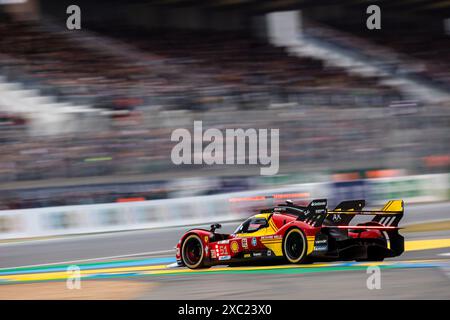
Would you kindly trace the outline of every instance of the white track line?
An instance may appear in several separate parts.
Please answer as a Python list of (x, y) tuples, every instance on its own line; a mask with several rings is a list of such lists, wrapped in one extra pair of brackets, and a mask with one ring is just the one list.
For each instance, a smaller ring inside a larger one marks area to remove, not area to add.
[(162, 251), (158, 251), (144, 252), (131, 254), (103, 257), (84, 259), (65, 261), (40, 264), (31, 265), (19, 266), (12, 267), (0, 268), (0, 271), (5, 270), (16, 268), (25, 268), (36, 267), (47, 266), (63, 264), (69, 264), (81, 262), (87, 262), (89, 261), (104, 260), (122, 258), (137, 256), (148, 255), (156, 255), (163, 254), (174, 253), (174, 250), (160, 250)]
[(448, 253), (443, 253), (437, 255), (439, 256), (450, 256), (450, 252)]

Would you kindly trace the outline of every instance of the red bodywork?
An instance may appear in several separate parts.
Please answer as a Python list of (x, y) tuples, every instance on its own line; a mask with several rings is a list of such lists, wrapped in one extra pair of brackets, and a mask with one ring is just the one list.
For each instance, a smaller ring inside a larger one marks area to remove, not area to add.
[[(176, 257), (178, 265), (186, 265), (191, 268), (206, 267), (218, 264), (228, 264), (262, 258), (284, 258), (293, 263), (302, 263), (311, 259), (320, 260), (341, 260), (380, 261), (387, 257), (393, 257), (402, 254), (404, 250), (404, 239), (398, 232), (398, 223), (403, 216), (404, 204), (402, 200), (391, 200), (380, 210), (363, 210), (366, 200), (350, 200), (339, 203), (334, 210), (327, 210), (327, 199), (317, 199), (310, 202), (308, 206), (297, 206), (290, 201), (269, 209), (263, 209), (260, 214), (251, 217), (241, 224), (233, 234), (223, 234), (214, 232), (219, 225), (212, 225), (212, 230), (198, 229), (190, 230), (181, 238), (176, 247)], [(364, 216), (373, 216), (372, 221), (350, 225), (351, 220), (357, 215)]]
[[(314, 244), (317, 234), (325, 227), (314, 227), (302, 221), (297, 220), (297, 216), (281, 213), (272, 213), (269, 218), (272, 220), (275, 232), (271, 234), (271, 232), (264, 234), (254, 234), (250, 233), (246, 235), (240, 234), (219, 234), (203, 229), (194, 229), (190, 230), (181, 238), (176, 247), (176, 257), (178, 264), (182, 265), (181, 251), (181, 245), (186, 238), (192, 234), (198, 235), (202, 241), (206, 260), (209, 265), (220, 264), (227, 264), (231, 261), (266, 256), (269, 251), (271, 257), (283, 257), (279, 253), (268, 248), (267, 244), (279, 241), (281, 243), (287, 231), (295, 227), (301, 230), (304, 234), (307, 240), (307, 249), (308, 255), (314, 252)], [(348, 236), (352, 238), (366, 239), (383, 238), (382, 232), (377, 229), (372, 229), (361, 226), (362, 229), (348, 231)], [(246, 253), (252, 256), (245, 257)], [(381, 229), (384, 226), (380, 225)]]

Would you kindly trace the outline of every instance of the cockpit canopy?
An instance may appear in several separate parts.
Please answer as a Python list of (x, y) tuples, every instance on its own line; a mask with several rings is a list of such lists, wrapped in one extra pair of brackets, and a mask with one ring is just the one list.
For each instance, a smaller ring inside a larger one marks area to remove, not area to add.
[(268, 227), (268, 222), (266, 218), (257, 215), (249, 218), (245, 221), (236, 229), (234, 233), (236, 234), (241, 233), (239, 234), (246, 233), (252, 233), (264, 228)]

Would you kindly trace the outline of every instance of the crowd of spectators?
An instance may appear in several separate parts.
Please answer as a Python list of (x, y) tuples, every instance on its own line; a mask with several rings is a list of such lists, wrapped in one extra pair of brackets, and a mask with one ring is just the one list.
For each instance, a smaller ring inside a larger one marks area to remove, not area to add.
[(305, 27), (306, 34), (320, 39), (324, 39), (339, 46), (361, 52), (373, 61), (384, 64), (391, 72), (403, 75), (408, 75), (431, 82), (446, 91), (450, 91), (450, 37), (441, 30), (434, 30), (430, 28), (414, 28), (386, 27), (376, 32), (369, 32), (358, 25), (346, 24), (338, 26), (332, 23), (332, 27), (315, 21), (306, 20)]
[(283, 48), (277, 48), (239, 32), (194, 32), (175, 30), (161, 30), (150, 33), (122, 29), (118, 32), (108, 29), (109, 34), (139, 48), (145, 53), (145, 58), (138, 61), (99, 50), (89, 50), (70, 40), (65, 34), (46, 30), (43, 26), (28, 22), (0, 22), (0, 64), (10, 77), (38, 85), (44, 94), (54, 94), (63, 99), (69, 99), (80, 104), (110, 109), (124, 109), (151, 104), (164, 104), (172, 108), (202, 110), (224, 105), (237, 105), (245, 108), (252, 104), (260, 108), (266, 106), (268, 102), (288, 101), (290, 96), (311, 93), (326, 95), (369, 95), (399, 97), (399, 93), (389, 87), (379, 84), (377, 78), (363, 78), (350, 75), (342, 69), (325, 66), (322, 61), (310, 58), (302, 58), (288, 55)]
[[(396, 159), (395, 167), (422, 171), (423, 158), (435, 154), (439, 141), (429, 141), (428, 128), (438, 139), (449, 136), (450, 115), (439, 113), (423, 122), (427, 110), (414, 101), (411, 113), (391, 114), (390, 105), (405, 98), (392, 87), (380, 84), (376, 77), (366, 78), (350, 75), (342, 69), (328, 66), (320, 60), (289, 55), (284, 49), (275, 47), (247, 35), (234, 32), (199, 32), (170, 30), (141, 33), (135, 30), (108, 31), (108, 36), (139, 50), (144, 58), (138, 60), (90, 49), (73, 43), (61, 33), (52, 33), (33, 23), (0, 21), (0, 71), (10, 79), (41, 90), (42, 94), (56, 95), (60, 99), (108, 110), (125, 110), (130, 113), (112, 115), (107, 125), (83, 132), (39, 137), (26, 135), (26, 122), (21, 122), (1, 136), (0, 183), (67, 178), (138, 175), (171, 172), (178, 170), (212, 170), (204, 166), (179, 168), (170, 161), (171, 150), (175, 143), (170, 141), (171, 132), (180, 126), (191, 130), (192, 120), (204, 120), (205, 126), (241, 128), (280, 128), (280, 164), (295, 171), (337, 171), (349, 168), (379, 168), (392, 166), (388, 159)], [(110, 199), (118, 195), (113, 193), (98, 193), (98, 199)], [(57, 203), (79, 203), (64, 194)], [(128, 193), (152, 199), (154, 191), (141, 193)], [(413, 134), (411, 139), (399, 134), (403, 129)], [(167, 192), (157, 188), (156, 197), (165, 197)], [(81, 190), (74, 198), (87, 199)], [(216, 167), (214, 174), (219, 176), (224, 168)], [(49, 203), (41, 199), (38, 203)]]
[(401, 36), (397, 35), (383, 34), (382, 36), (375, 38), (378, 44), (391, 48), (397, 51), (410, 56), (417, 62), (418, 60), (423, 66), (423, 70), (417, 71), (418, 74), (431, 80), (446, 86), (446, 90), (450, 91), (450, 38), (448, 35), (440, 34), (430, 34), (423, 32), (416, 32), (412, 33), (407, 33)]
[[(450, 108), (446, 107), (447, 113), (419, 105), (405, 108), (367, 108), (363, 109), (345, 108), (338, 111), (326, 106), (307, 109), (300, 107), (285, 106), (267, 110), (263, 113), (253, 110), (246, 111), (238, 110), (225, 112), (213, 111), (196, 119), (203, 121), (204, 131), (209, 127), (222, 128), (280, 128), (280, 174), (295, 173), (307, 174), (313, 172), (327, 174), (349, 170), (354, 171), (381, 168), (403, 169), (410, 173), (446, 172), (450, 167), (448, 156), (448, 146), (450, 142)], [(78, 184), (104, 177), (114, 176), (119, 183), (123, 178), (148, 176), (150, 182), (156, 174), (161, 180), (176, 180), (182, 176), (212, 177), (233, 173), (245, 175), (238, 166), (209, 166), (205, 165), (177, 166), (171, 162), (171, 152), (176, 142), (169, 140), (174, 129), (181, 127), (193, 132), (192, 118), (187, 118), (183, 124), (174, 126), (161, 120), (161, 128), (148, 127), (145, 122), (116, 125), (112, 130), (53, 137), (38, 140), (32, 137), (2, 143), (2, 155), (0, 163), (0, 177), (3, 186), (21, 181), (42, 180), (47, 181), (73, 178), (78, 180)], [(104, 186), (87, 192), (84, 187), (69, 190), (56, 196), (45, 192), (36, 192), (24, 201), (12, 201), (14, 206), (31, 207), (44, 205), (93, 203), (125, 197), (152, 199), (169, 197), (186, 188), (182, 186), (173, 186), (168, 190), (156, 185), (142, 191), (134, 190), (108, 191)], [(6, 196), (14, 187), (3, 189), (2, 195)], [(257, 173), (260, 165), (253, 165), (253, 172)], [(219, 185), (217, 192), (229, 190)], [(436, 155), (441, 161), (435, 161)]]

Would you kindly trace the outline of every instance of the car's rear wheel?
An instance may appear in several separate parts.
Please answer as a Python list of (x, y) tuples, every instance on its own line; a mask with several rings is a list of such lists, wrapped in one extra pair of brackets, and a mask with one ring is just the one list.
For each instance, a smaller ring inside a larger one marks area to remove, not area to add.
[(190, 234), (184, 241), (182, 245), (181, 255), (184, 263), (187, 267), (191, 269), (195, 269), (200, 268), (204, 266), (204, 247), (202, 242), (199, 236), (194, 234)]
[(304, 234), (301, 230), (297, 228), (293, 228), (288, 231), (285, 236), (283, 242), (283, 252), (286, 259), (291, 263), (301, 263), (305, 261), (307, 249), (307, 244), (306, 239)]

